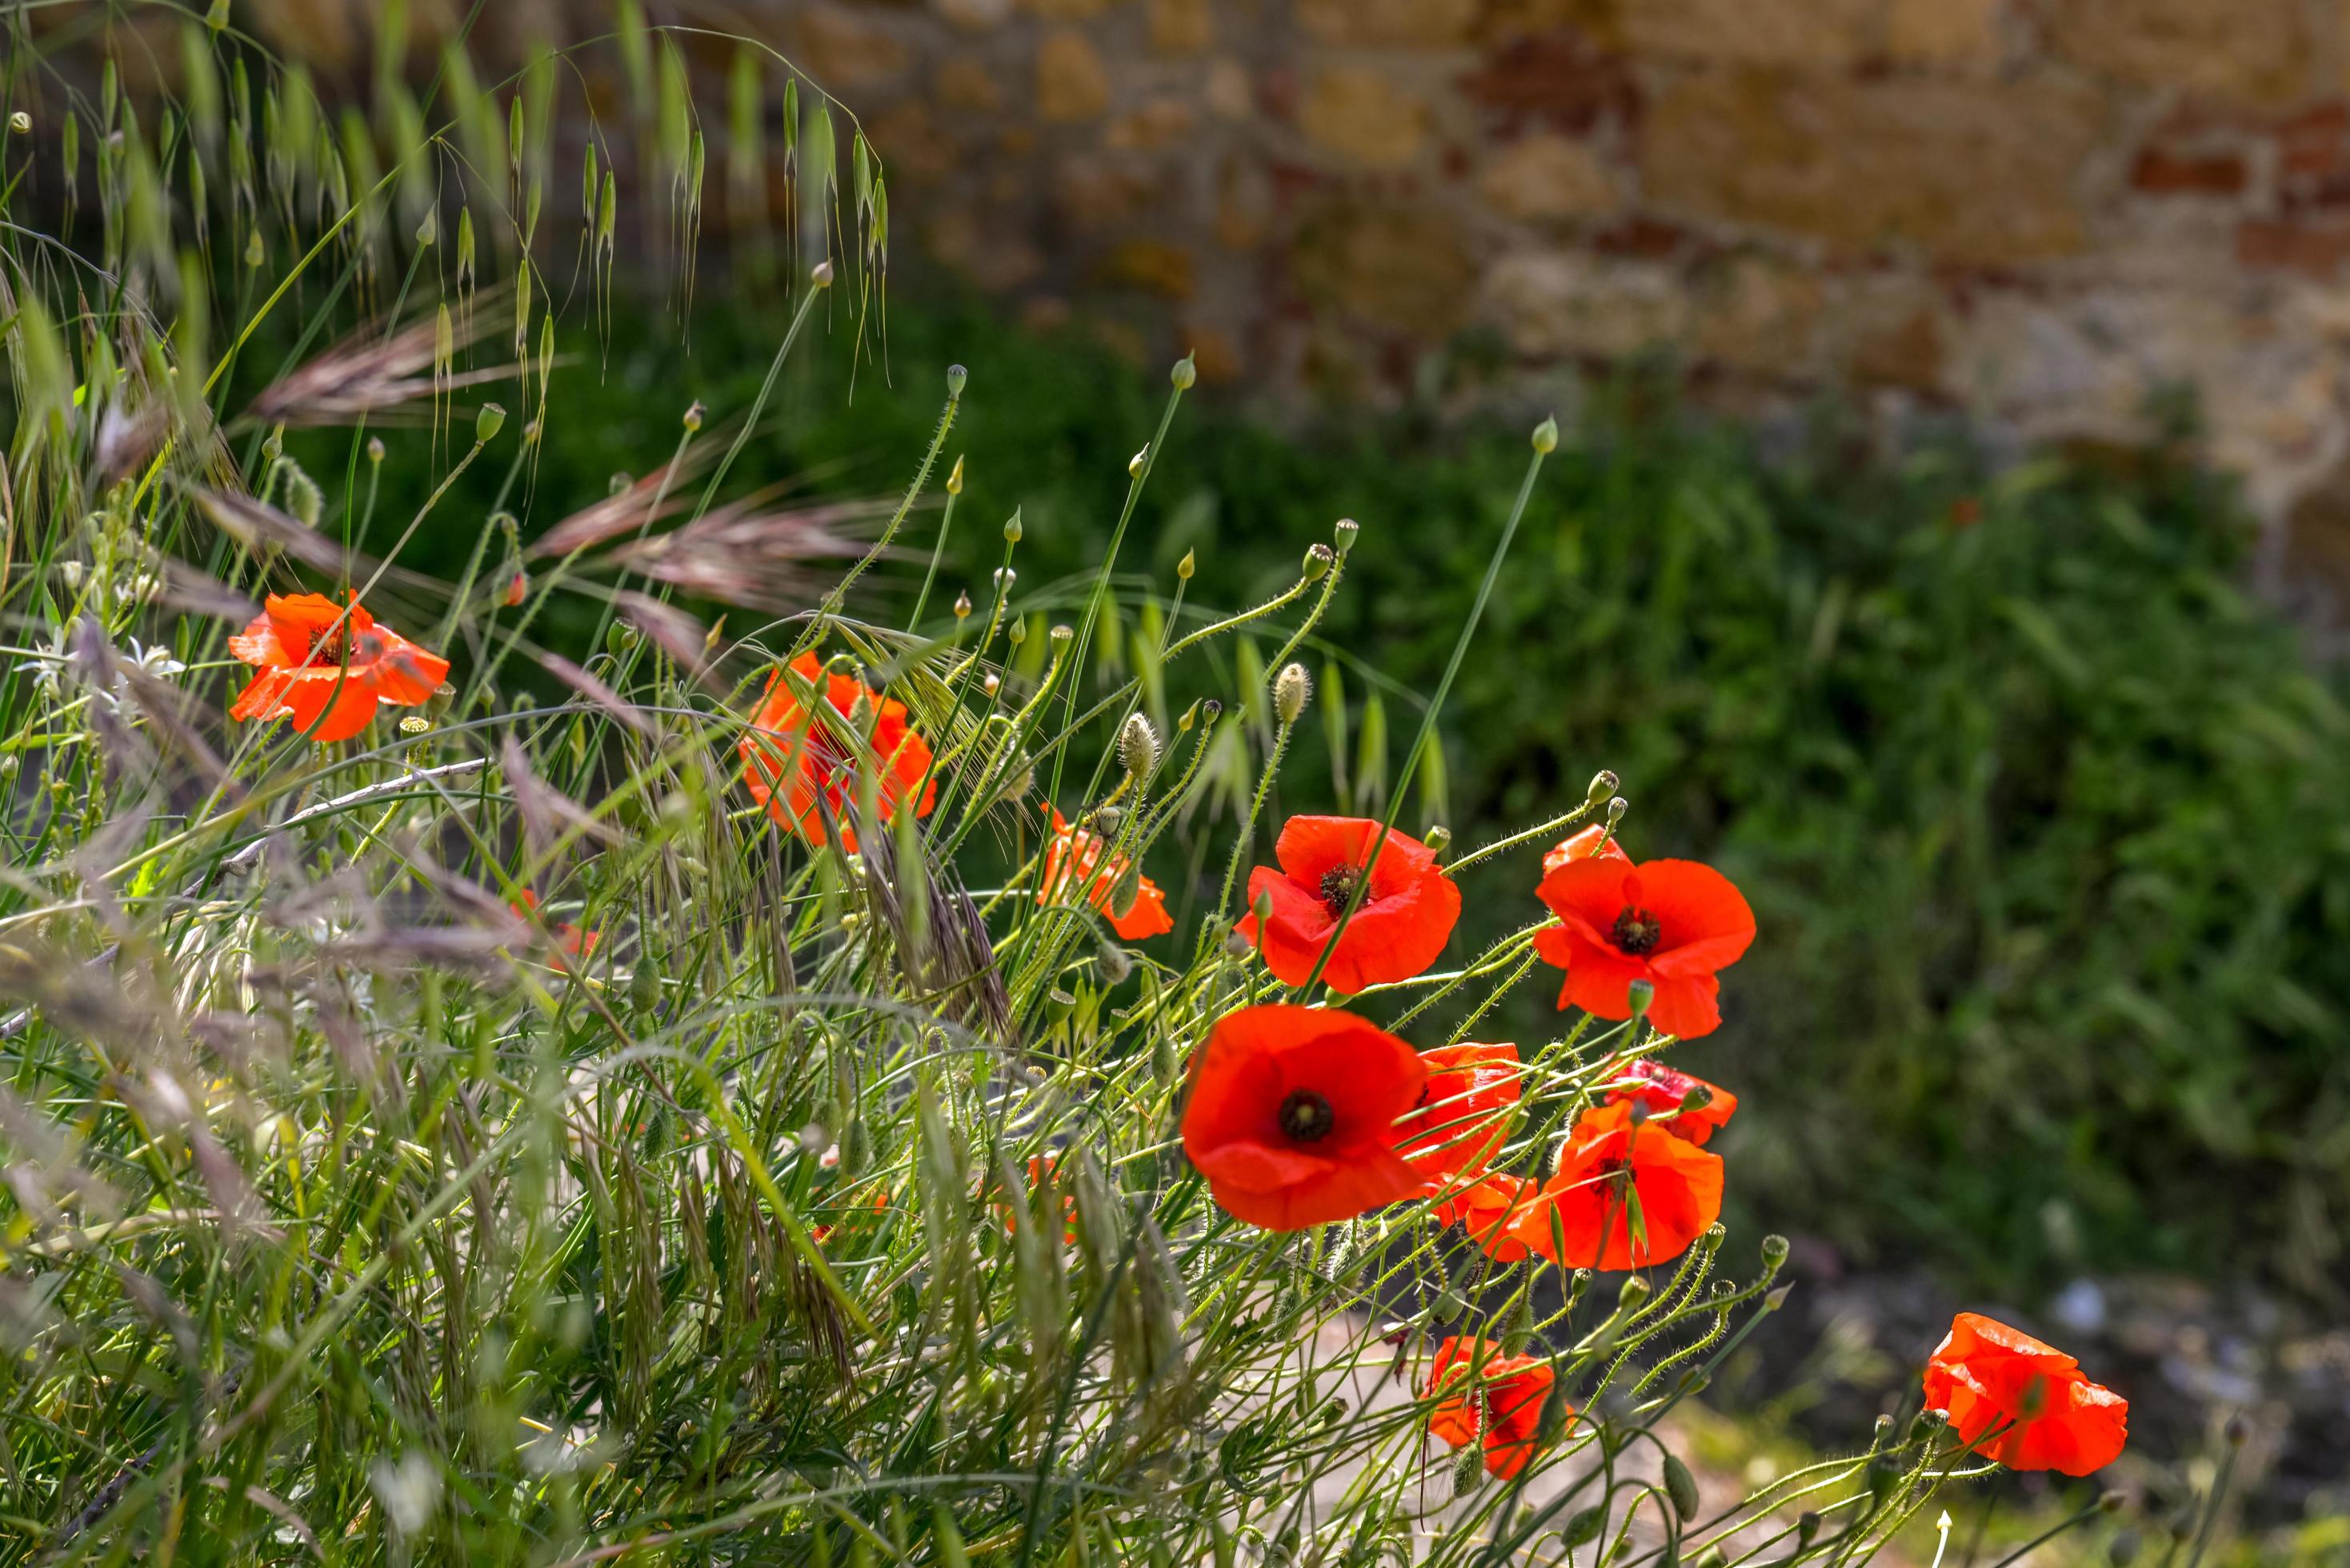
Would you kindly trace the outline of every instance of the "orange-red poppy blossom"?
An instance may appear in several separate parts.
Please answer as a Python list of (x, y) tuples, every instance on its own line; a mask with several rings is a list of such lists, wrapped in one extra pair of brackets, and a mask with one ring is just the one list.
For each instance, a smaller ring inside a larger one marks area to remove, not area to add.
[[(1286, 985), (1302, 986), (1312, 973), (1362, 877), (1381, 826), (1368, 819), (1301, 815), (1286, 822), (1275, 844), (1278, 869), (1260, 866), (1252, 872), (1247, 892), (1253, 908), (1263, 895), (1271, 898), (1271, 912), (1262, 928), (1253, 912), (1238, 927), (1243, 937), (1260, 949), (1271, 971)], [(1460, 915), (1461, 896), (1457, 886), (1436, 865), (1433, 848), (1390, 829), (1369, 872), (1369, 885), (1321, 976), (1336, 991), (1347, 994), (1421, 974), (1441, 952)]]
[(315, 593), (268, 597), (263, 613), (227, 642), (232, 654), (260, 670), (233, 704), (231, 716), (240, 721), (289, 719), (297, 732), (320, 743), (347, 740), (365, 730), (381, 704), (411, 707), (428, 701), (449, 674), (450, 663), (376, 621), (355, 599), (345, 607)]
[[(859, 1210), (852, 1206), (837, 1222), (815, 1225), (810, 1231), (810, 1239), (820, 1246), (826, 1244), (844, 1228), (856, 1222), (861, 1216)], [(886, 1214), (891, 1205), (888, 1189), (877, 1188), (864, 1208), (877, 1214)]]
[(1485, 1469), (1499, 1478), (1516, 1478), (1538, 1452), (1543, 1409), (1556, 1379), (1548, 1364), (1529, 1356), (1507, 1354), (1488, 1341), (1453, 1337), (1439, 1345), (1427, 1390), (1437, 1400), (1428, 1418), (1430, 1433), (1457, 1449), (1482, 1443)]
[(1655, 988), (1647, 1018), (1659, 1031), (1685, 1039), (1711, 1033), (1720, 1024), (1717, 972), (1741, 958), (1756, 935), (1752, 910), (1734, 886), (1718, 872), (1697, 862), (1667, 859), (1637, 864), (1601, 857), (1573, 860), (1545, 875), (1538, 894), (1561, 922), (1536, 931), (1535, 945), (1542, 957), (1566, 971), (1558, 1006), (1578, 1006), (1600, 1019), (1629, 1019), (1631, 982), (1647, 980)]
[(2056, 1470), (2073, 1477), (2086, 1476), (2116, 1459), (2126, 1445), (2128, 1401), (2086, 1378), (2074, 1358), (2006, 1324), (1974, 1313), (1960, 1313), (1928, 1364), (1924, 1377), (1925, 1406), (1948, 1412), (1950, 1432), (1974, 1453), (2016, 1470)]
[(1719, 1219), (1723, 1191), (1723, 1161), (1653, 1123), (1635, 1123), (1630, 1104), (1593, 1106), (1580, 1116), (1558, 1155), (1557, 1172), (1510, 1225), (1509, 1234), (1562, 1267), (1618, 1271), (1661, 1263), (1679, 1256)]
[[(935, 804), (936, 782), (930, 776), (933, 757), (929, 744), (909, 725), (905, 704), (872, 692), (855, 675), (828, 673), (811, 650), (792, 660), (789, 672), (818, 695), (830, 712), (815, 713), (803, 704), (794, 682), (778, 670), (771, 674), (763, 699), (739, 747), (747, 790), (778, 824), (792, 828), (813, 844), (824, 842), (823, 815), (828, 813), (838, 826), (844, 847), (856, 851), (856, 834), (843, 818), (845, 803), (858, 798), (858, 752), (877, 771), (879, 814), (885, 823), (912, 796), (916, 817), (927, 816)], [(852, 720), (862, 698), (871, 716), (859, 747)]]
[(1546, 875), (1575, 860), (1599, 858), (1628, 862), (1630, 858), (1607, 825), (1592, 825), (1565, 838), (1545, 854), (1543, 865)]
[[(1726, 1125), (1737, 1109), (1737, 1096), (1725, 1089), (1644, 1056), (1617, 1064), (1610, 1071), (1610, 1081), (1604, 1096), (1607, 1103), (1638, 1104), (1644, 1106), (1653, 1124), (1692, 1144), (1704, 1145), (1715, 1130)], [(1702, 1104), (1690, 1109), (1681, 1109), (1692, 1094), (1702, 1091)]]
[(1514, 1044), (1462, 1044), (1432, 1049), (1420, 1054), (1429, 1075), (1419, 1104), (1402, 1123), (1407, 1137), (1400, 1152), (1437, 1189), (1476, 1179), (1497, 1158), (1508, 1138), (1510, 1108), (1522, 1099), (1521, 1064)]
[[(1058, 1156), (1031, 1157), (1026, 1165), (1027, 1182), (1032, 1193), (1045, 1185), (1057, 1174)], [(1074, 1244), (1077, 1239), (1076, 1201), (1074, 1192), (1065, 1189), (1062, 1199), (1064, 1220), (1064, 1244)], [(1007, 1201), (1003, 1206), (1006, 1212), (1005, 1223), (1007, 1233), (1015, 1233), (1020, 1221), (1028, 1216), (1011, 1212), (1017, 1206)]]
[[(593, 953), (600, 939), (600, 933), (594, 930), (585, 930), (568, 922), (550, 926), (547, 930), (558, 948), (568, 956), (585, 958)], [(517, 916), (526, 918), (539, 909), (540, 902), (535, 891), (524, 888), (509, 906)]]
[(1051, 807), (1052, 837), (1045, 848), (1044, 873), (1037, 902), (1045, 906), (1080, 895), (1107, 919), (1122, 940), (1141, 940), (1173, 929), (1162, 890), (1148, 877), (1139, 877), (1139, 893), (1124, 915), (1117, 912), (1118, 885), (1130, 868), (1128, 857), (1111, 851), (1099, 835), (1088, 829), (1075, 827), (1055, 807)]
[(1512, 1176), (1488, 1173), (1479, 1179), (1458, 1189), (1434, 1206), (1433, 1213), (1440, 1226), (1459, 1223), (1488, 1255), (1503, 1264), (1523, 1261), (1532, 1251), (1526, 1243), (1510, 1233), (1510, 1225), (1537, 1202), (1542, 1184)]
[(1425, 1192), (1425, 1180), (1398, 1152), (1398, 1117), (1415, 1107), (1428, 1071), (1411, 1047), (1367, 1022), (1342, 1012), (1270, 1003), (1242, 1010), (1222, 1019), (1210, 1033), (1195, 1067), (1180, 1132), (1187, 1155), (1208, 1181), (1215, 1200), (1236, 1219), (1263, 1229), (1287, 1231), (1349, 1218)]

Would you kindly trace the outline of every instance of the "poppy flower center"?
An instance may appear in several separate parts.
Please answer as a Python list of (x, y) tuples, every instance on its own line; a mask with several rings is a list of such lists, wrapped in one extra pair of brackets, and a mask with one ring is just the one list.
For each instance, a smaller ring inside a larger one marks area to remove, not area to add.
[(1610, 931), (1611, 938), (1621, 951), (1630, 956), (1645, 957), (1656, 949), (1661, 939), (1661, 924), (1652, 913), (1645, 909), (1627, 908), (1620, 912)]
[(1328, 1135), (1335, 1127), (1335, 1111), (1326, 1097), (1309, 1089), (1293, 1090), (1284, 1100), (1277, 1112), (1277, 1121), (1283, 1132), (1293, 1140), (1302, 1143), (1318, 1142)]
[(1362, 867), (1350, 865), (1341, 865), (1331, 868), (1324, 874), (1319, 885), (1320, 894), (1334, 919), (1343, 917), (1363, 878)]

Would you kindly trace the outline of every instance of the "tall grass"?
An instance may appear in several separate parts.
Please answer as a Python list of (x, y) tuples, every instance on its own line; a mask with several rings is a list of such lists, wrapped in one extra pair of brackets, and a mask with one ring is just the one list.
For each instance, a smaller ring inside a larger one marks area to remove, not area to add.
[[(175, 96), (125, 93), (112, 55), (38, 56), (16, 11), (6, 272), (10, 401), (1, 682), (0, 1139), (0, 1523), (11, 1560), (264, 1562), (1565, 1562), (1864, 1560), (1982, 1461), (1930, 1415), (1887, 1420), (1852, 1452), (1738, 1501), (1709, 1497), (1665, 1445), (1666, 1420), (1775, 1302), (1783, 1244), (1702, 1236), (1680, 1262), (1599, 1286), (1589, 1271), (1496, 1262), (1414, 1201), (1294, 1235), (1251, 1229), (1215, 1205), (1177, 1141), (1193, 1054), (1218, 1020), (1276, 997), (1328, 1005), (1326, 988), (1281, 986), (1232, 930), (1305, 690), (1288, 657), (1344, 587), (1352, 524), (1309, 549), (1294, 586), (1236, 611), (1186, 603), (1188, 573), (1129, 597), (1111, 560), (1064, 595), (1023, 591), (1016, 514), (989, 581), (915, 577), (957, 519), (959, 368), (903, 495), (869, 510), (787, 508), (735, 461), (764, 410), (680, 408), (676, 446), (603, 497), (535, 493), (532, 452), (618, 308), (623, 179), (686, 289), (708, 162), (681, 53), (629, 13), (598, 49), (631, 88), (633, 121), (566, 145), (578, 56), (552, 52), (494, 88), (454, 49), (418, 96), (389, 36), (374, 118), (328, 110), (300, 77), (218, 25), (179, 17)], [(778, 371), (816, 311), (878, 312), (888, 197), (860, 136), (839, 180), (832, 106), (746, 47), (729, 156), (754, 161), (775, 87), (797, 211), (741, 212), (736, 260), (799, 291)], [(342, 621), (327, 711), (287, 724), (224, 711), (252, 672), (228, 645), (267, 592), (348, 594), (452, 670), (346, 741), (314, 738), (364, 686), (365, 628)], [(1504, 1481), (1429, 1439), (1428, 1351), (1453, 1334), (1529, 1354), (1556, 1373), (1537, 1464)], [(1533, 1171), (1620, 1059), (1668, 1044), (1642, 1023), (1577, 1019), (1525, 1053), (1524, 1102), (1497, 1163)], [(745, 794), (745, 725), (761, 701), (807, 691), (805, 654), (860, 695), (782, 743), (830, 759), (845, 785), (795, 835)], [(1534, 967), (1528, 931), (1354, 1004), (1426, 1045), (1458, 1041)], [(898, 809), (867, 735), (893, 701), (930, 744), (935, 810)], [(1052, 896), (1046, 805), (1108, 842), (1107, 898)], [(1128, 943), (1107, 922), (1138, 896), (1124, 858), (1170, 888), (1173, 932)], [(1606, 784), (1475, 856), (1524, 858), (1607, 805)], [(1124, 517), (1137, 529), (1190, 366), (1132, 462)], [(504, 501), (487, 519), (441, 511), (451, 481), (477, 463), (504, 468)], [(454, 583), (402, 565), (425, 530), (479, 532)], [(347, 431), (341, 471), (311, 474), (284, 453), (285, 427)], [(375, 514), (388, 462), (423, 464), (432, 498), (411, 516)], [(1490, 589), (1555, 432), (1542, 431), (1485, 571)], [(1262, 665), (1217, 662), (1244, 628), (1280, 650)], [(729, 200), (758, 206), (757, 162), (736, 163)], [(593, 624), (566, 652), (540, 632)]]

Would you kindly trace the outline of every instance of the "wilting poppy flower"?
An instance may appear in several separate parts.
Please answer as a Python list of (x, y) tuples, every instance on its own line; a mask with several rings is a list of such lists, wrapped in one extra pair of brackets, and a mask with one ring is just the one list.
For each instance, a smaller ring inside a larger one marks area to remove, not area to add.
[(1562, 922), (1536, 932), (1535, 948), (1545, 960), (1566, 970), (1559, 1007), (1578, 1006), (1599, 1018), (1630, 1018), (1629, 985), (1644, 979), (1655, 987), (1648, 1018), (1659, 1031), (1685, 1039), (1710, 1033), (1720, 1024), (1716, 972), (1739, 960), (1756, 935), (1752, 911), (1733, 885), (1713, 868), (1694, 862), (1667, 859), (1637, 864), (1603, 857), (1573, 860), (1545, 875), (1538, 894)]
[(286, 718), (311, 740), (323, 743), (351, 738), (366, 728), (380, 704), (416, 706), (430, 699), (447, 677), (450, 663), (378, 623), (356, 600), (345, 607), (318, 594), (269, 595), (263, 613), (227, 642), (233, 655), (261, 670), (233, 704), (231, 717), (243, 721)]
[(1117, 912), (1118, 885), (1130, 868), (1127, 857), (1111, 852), (1097, 833), (1070, 826), (1055, 807), (1050, 808), (1053, 837), (1045, 848), (1044, 876), (1037, 901), (1044, 906), (1081, 894), (1110, 924), (1121, 940), (1139, 940), (1168, 932), (1174, 928), (1160, 888), (1148, 877), (1139, 877), (1139, 895), (1123, 915)]
[(1543, 866), (1546, 875), (1575, 860), (1596, 858), (1629, 862), (1629, 857), (1606, 825), (1592, 825), (1565, 839), (1545, 854)]
[(1961, 1312), (1928, 1363), (1924, 1377), (1925, 1404), (1949, 1413), (1951, 1432), (1976, 1453), (2015, 1470), (2057, 1470), (2073, 1477), (2086, 1476), (2114, 1460), (2126, 1447), (2127, 1400), (2086, 1378), (2074, 1358), (1994, 1319)]
[(1583, 1113), (1559, 1153), (1557, 1173), (1510, 1226), (1510, 1234), (1563, 1267), (1623, 1270), (1663, 1262), (1679, 1256), (1719, 1218), (1723, 1190), (1723, 1161), (1653, 1123), (1635, 1124), (1630, 1104), (1598, 1106)]
[(1537, 1202), (1541, 1185), (1513, 1176), (1488, 1174), (1436, 1204), (1433, 1212), (1439, 1225), (1461, 1224), (1472, 1240), (1497, 1262), (1506, 1263), (1524, 1260), (1532, 1249), (1508, 1231), (1512, 1223)]
[(846, 848), (856, 851), (856, 835), (843, 819), (844, 803), (858, 798), (858, 766), (850, 721), (860, 697), (868, 700), (872, 724), (864, 738), (878, 771), (879, 814), (885, 823), (919, 790), (914, 814), (925, 817), (935, 805), (936, 783), (929, 777), (933, 757), (928, 743), (909, 725), (904, 703), (871, 692), (853, 675), (827, 673), (812, 650), (792, 660), (791, 672), (819, 694), (830, 713), (811, 715), (781, 670), (771, 674), (762, 702), (739, 746), (747, 790), (778, 824), (793, 828), (813, 844), (824, 841), (823, 812), (833, 815)]
[(1243, 1009), (1222, 1019), (1210, 1033), (1194, 1071), (1181, 1130), (1186, 1154), (1208, 1180), (1215, 1200), (1239, 1220), (1267, 1230), (1292, 1231), (1349, 1218), (1425, 1191), (1424, 1179), (1397, 1153), (1397, 1118), (1415, 1106), (1428, 1072), (1411, 1047), (1361, 1019), (1341, 1012), (1274, 1004)]
[(1406, 1137), (1400, 1148), (1407, 1160), (1430, 1182), (1440, 1187), (1477, 1178), (1497, 1158), (1508, 1137), (1508, 1109), (1521, 1099), (1519, 1053), (1514, 1044), (1465, 1044), (1432, 1049), (1420, 1054), (1429, 1075), (1418, 1106), (1401, 1123)]
[[(583, 930), (574, 924), (563, 923), (547, 928), (560, 950), (573, 957), (583, 958), (593, 954), (601, 934), (593, 930)], [(539, 899), (533, 890), (524, 888), (510, 907), (518, 917), (526, 917), (539, 909)]]
[(1457, 1449), (1482, 1442), (1485, 1469), (1499, 1478), (1515, 1478), (1537, 1453), (1543, 1408), (1556, 1381), (1548, 1364), (1529, 1356), (1506, 1354), (1490, 1342), (1455, 1337), (1443, 1341), (1436, 1354), (1427, 1391), (1440, 1401), (1430, 1409), (1430, 1432)]
[[(1737, 1099), (1731, 1092), (1647, 1057), (1617, 1064), (1610, 1071), (1611, 1083), (1604, 1096), (1607, 1103), (1638, 1104), (1646, 1107), (1654, 1125), (1692, 1144), (1703, 1145), (1716, 1129), (1725, 1126), (1736, 1110)], [(1706, 1096), (1701, 1106), (1685, 1111), (1679, 1109), (1692, 1093), (1700, 1091)]]
[[(1240, 934), (1261, 950), (1271, 971), (1286, 985), (1302, 985), (1311, 973), (1357, 885), (1380, 826), (1367, 819), (1300, 815), (1286, 822), (1274, 846), (1279, 867), (1254, 867), (1247, 888), (1253, 908), (1263, 894), (1271, 896), (1271, 915), (1261, 933), (1253, 913), (1239, 923)], [(1461, 892), (1437, 866), (1431, 847), (1390, 829), (1369, 873), (1371, 884), (1341, 936), (1322, 977), (1336, 991), (1351, 995), (1375, 984), (1409, 979), (1425, 971), (1441, 951), (1460, 915)]]

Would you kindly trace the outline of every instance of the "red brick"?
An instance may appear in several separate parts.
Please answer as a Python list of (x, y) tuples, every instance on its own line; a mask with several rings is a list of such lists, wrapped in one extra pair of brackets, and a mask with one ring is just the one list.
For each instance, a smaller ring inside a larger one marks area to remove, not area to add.
[(1594, 45), (1575, 31), (1565, 29), (1514, 36), (1489, 53), (1479, 68), (1460, 78), (1463, 92), (1507, 128), (1514, 129), (1531, 122), (1547, 123), (1572, 132), (1586, 132), (1603, 122), (1632, 120), (1638, 109), (1638, 88), (1623, 58)]
[(2242, 158), (2234, 154), (2180, 154), (2156, 148), (2142, 150), (2134, 165), (2130, 181), (2137, 190), (2156, 194), (2231, 195), (2242, 192), (2248, 182), (2248, 171)]
[(2332, 278), (2350, 258), (2350, 220), (2303, 222), (2253, 218), (2238, 228), (2236, 251), (2238, 262), (2244, 266), (2298, 272), (2318, 279)]

